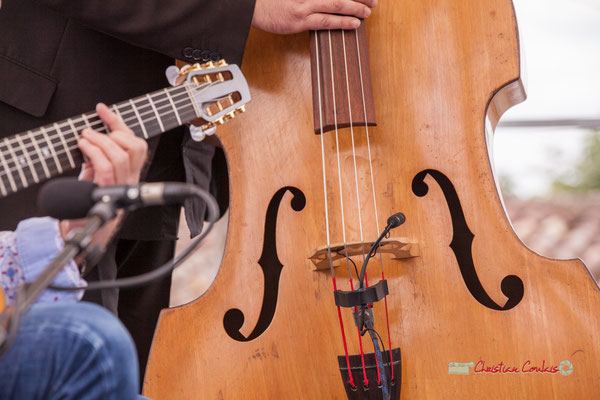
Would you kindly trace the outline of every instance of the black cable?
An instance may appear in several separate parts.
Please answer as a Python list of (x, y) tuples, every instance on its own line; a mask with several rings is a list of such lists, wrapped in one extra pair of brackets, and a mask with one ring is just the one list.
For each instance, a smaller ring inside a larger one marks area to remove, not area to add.
[[(343, 254), (341, 254), (341, 250), (342, 252), (341, 248), (340, 250), (336, 251), (336, 255), (337, 254), (345, 258), (346, 258), (346, 260), (350, 261), (354, 267), (357, 279), (359, 278), (359, 274), (356, 263), (349, 257), (347, 257)], [(350, 277), (351, 279), (351, 276)]]
[[(386, 354), (386, 350), (385, 345), (379, 333), (373, 328), (365, 328), (362, 333), (360, 334), (364, 336), (364, 334), (368, 331), (373, 331), (378, 337), (380, 341), (383, 348), (383, 353), (381, 354)], [(390, 370), (390, 375), (385, 375), (387, 376), (391, 376), (391, 372)], [(385, 361), (384, 363), (385, 366)], [(382, 360), (384, 361), (386, 360)]]
[(391, 229), (395, 228), (401, 225), (406, 221), (406, 216), (400, 212), (395, 214), (388, 218), (386, 227), (381, 234), (373, 244), (366, 257), (362, 267), (361, 272), (359, 279), (359, 288), (364, 288), (364, 278), (369, 260), (374, 256), (376, 251), (384, 237), (387, 238), (389, 236)]
[(374, 253), (379, 246), (382, 239), (388, 234), (392, 227), (388, 224), (382, 233), (378, 238), (373, 244), (366, 257), (362, 267), (359, 279), (359, 288), (364, 288), (364, 278), (369, 260), (371, 259)]
[(215, 199), (210, 193), (195, 186), (193, 189), (195, 195), (203, 199), (207, 205), (208, 217), (209, 224), (204, 232), (203, 232), (176, 258), (167, 262), (158, 268), (146, 273), (131, 277), (112, 280), (101, 281), (89, 283), (87, 287), (71, 287), (49, 286), (50, 289), (62, 291), (93, 290), (98, 290), (114, 288), (131, 288), (143, 285), (166, 275), (184, 261), (207, 235), (212, 229), (219, 215), (219, 209)]
[[(376, 334), (383, 348), (383, 352), (380, 351), (381, 363), (383, 367), (383, 371), (380, 372), (385, 376), (385, 380), (380, 378), (380, 382), (383, 387), (383, 382), (385, 382), (388, 393), (387, 398), (384, 391), (383, 393), (384, 399), (389, 398), (390, 393), (391, 377), (390, 379), (391, 373), (391, 368), (390, 370), (390, 374), (387, 373), (385, 358), (386, 351), (384, 343), (381, 337), (377, 331), (373, 328), (365, 328), (361, 334), (362, 335), (368, 331)], [(377, 364), (377, 351), (378, 349), (376, 344), (374, 336), (370, 334), (374, 349), (375, 361)], [(390, 361), (391, 364), (391, 358)]]

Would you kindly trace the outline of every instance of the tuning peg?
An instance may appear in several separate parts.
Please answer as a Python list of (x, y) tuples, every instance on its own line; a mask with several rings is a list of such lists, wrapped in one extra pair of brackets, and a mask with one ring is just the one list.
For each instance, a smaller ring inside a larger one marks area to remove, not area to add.
[(171, 86), (176, 86), (177, 84), (177, 78), (179, 77), (179, 73), (180, 71), (178, 67), (174, 65), (172, 65), (167, 68), (165, 72), (166, 77), (168, 81)]
[(179, 78), (182, 76), (187, 74), (190, 70), (192, 66), (185, 64), (181, 69), (174, 65), (168, 67), (165, 72), (166, 77), (168, 81), (171, 86), (176, 86), (180, 83)]
[(191, 136), (194, 141), (199, 142), (205, 139), (206, 136), (212, 136), (216, 131), (216, 126), (211, 126), (207, 128), (205, 128), (191, 124), (189, 127)]

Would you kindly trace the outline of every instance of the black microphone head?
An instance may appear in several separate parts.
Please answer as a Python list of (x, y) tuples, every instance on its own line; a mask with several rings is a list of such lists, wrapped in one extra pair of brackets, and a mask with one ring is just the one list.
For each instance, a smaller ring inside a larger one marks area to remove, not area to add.
[(400, 212), (395, 214), (388, 218), (387, 223), (387, 225), (391, 228), (395, 228), (401, 225), (406, 221), (406, 216), (402, 213)]
[(38, 195), (38, 209), (44, 214), (59, 219), (75, 219), (85, 217), (90, 209), (94, 204), (92, 198), (92, 194), (97, 185), (89, 181), (79, 181), (74, 178), (59, 178), (46, 183), (41, 189)]

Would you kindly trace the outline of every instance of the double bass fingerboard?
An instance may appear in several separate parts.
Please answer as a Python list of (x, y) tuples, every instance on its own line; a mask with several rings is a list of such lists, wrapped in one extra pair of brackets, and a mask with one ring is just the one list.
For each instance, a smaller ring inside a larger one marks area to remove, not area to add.
[(357, 30), (327, 30), (311, 32), (311, 66), (313, 97), (313, 109), (315, 133), (327, 132), (339, 128), (352, 126), (376, 125), (375, 110), (365, 25), (363, 22)]
[[(94, 111), (9, 137), (0, 140), (0, 197), (5, 197), (22, 189), (79, 167), (85, 159), (76, 145), (83, 128), (91, 128), (99, 132), (108, 133), (109, 129)], [(168, 88), (116, 104), (108, 107), (114, 112), (133, 130), (136, 136), (147, 139), (197, 118), (196, 105), (189, 84)]]

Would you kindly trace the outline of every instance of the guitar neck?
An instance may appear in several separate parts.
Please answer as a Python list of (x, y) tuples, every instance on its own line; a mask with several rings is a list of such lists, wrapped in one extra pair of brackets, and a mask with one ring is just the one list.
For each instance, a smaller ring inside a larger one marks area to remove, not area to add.
[[(0, 140), (0, 197), (5, 197), (14, 192), (77, 168), (83, 163), (83, 156), (76, 145), (83, 129), (87, 127), (106, 134), (110, 131), (94, 111), (81, 115), (12, 136)], [(148, 139), (198, 117), (199, 113), (188, 83), (178, 86), (168, 88), (113, 105), (109, 107), (119, 116), (138, 137)]]

